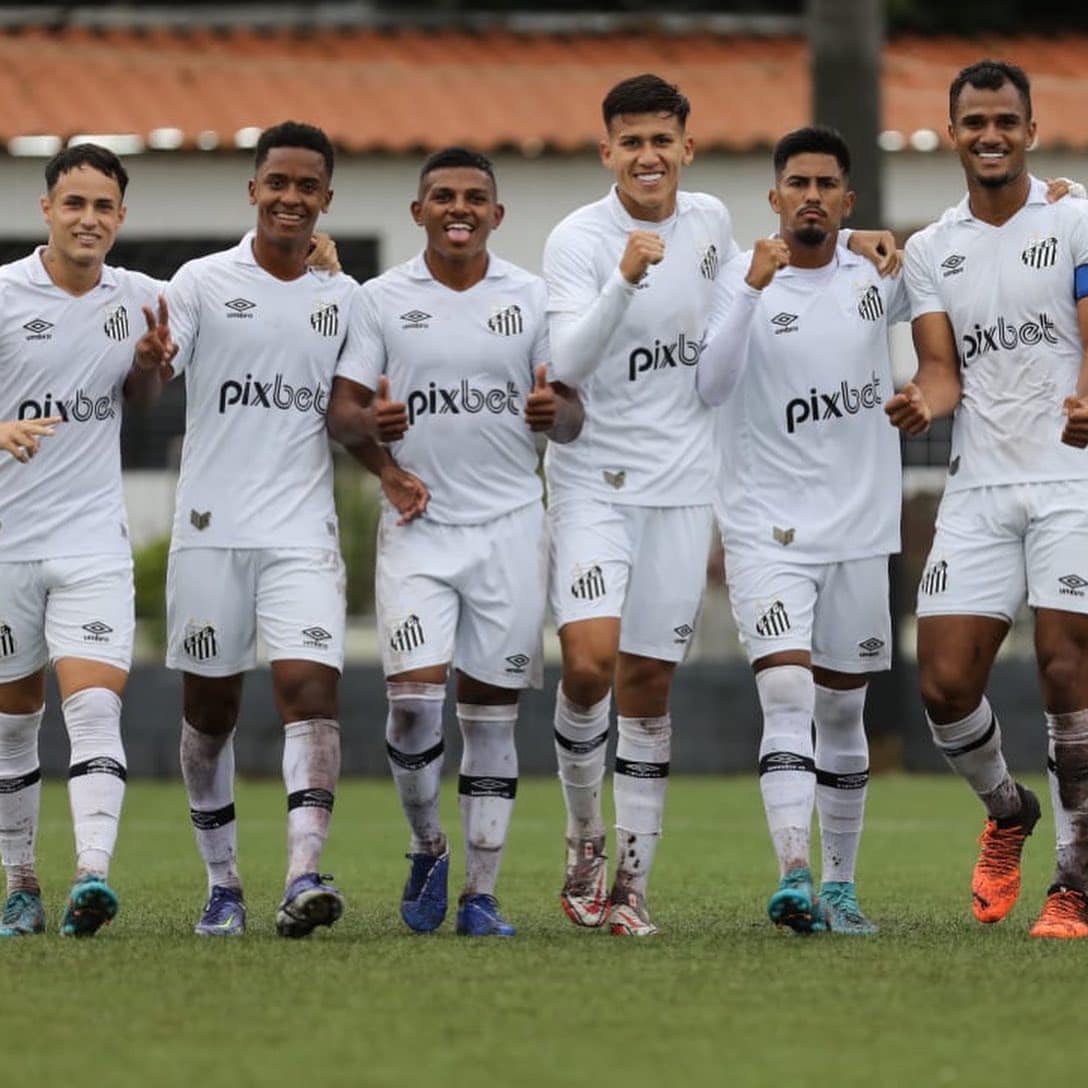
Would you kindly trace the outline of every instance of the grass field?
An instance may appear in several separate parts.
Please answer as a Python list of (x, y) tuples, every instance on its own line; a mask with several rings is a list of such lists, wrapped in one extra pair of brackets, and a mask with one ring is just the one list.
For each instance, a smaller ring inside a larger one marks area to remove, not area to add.
[[(500, 888), (504, 911), (520, 928), (514, 941), (458, 939), (449, 920), (435, 936), (410, 935), (396, 915), (406, 835), (390, 783), (354, 780), (341, 785), (327, 861), (349, 902), (339, 925), (300, 943), (277, 939), (271, 919), (283, 879), (283, 791), (277, 783), (243, 783), (239, 788), (240, 848), (250, 910), (250, 931), (242, 941), (206, 941), (190, 935), (205, 890), (180, 785), (137, 782), (130, 787), (113, 881), (123, 900), (118, 920), (92, 941), (63, 941), (54, 933), (70, 873), (70, 829), (62, 787), (46, 788), (40, 846), (50, 928), (48, 936), (0, 943), (4, 990), (0, 1035), (6, 1084), (193, 1086), (615, 1085), (845, 1086), (1010, 1085), (1076, 1076), (1088, 942), (1037, 942), (1026, 936), (1049, 879), (1053, 829), (1045, 820), (1029, 843), (1023, 900), (1006, 922), (986, 929), (970, 919), (967, 888), (981, 812), (964, 787), (949, 778), (883, 777), (873, 781), (859, 885), (863, 907), (883, 928), (877, 938), (798, 937), (774, 931), (762, 912), (776, 878), (754, 778), (674, 779), (650, 900), (663, 936), (639, 942), (572, 928), (557, 906), (561, 859), (559, 793), (553, 780), (523, 780)], [(448, 826), (456, 827), (455, 789), (446, 783)]]

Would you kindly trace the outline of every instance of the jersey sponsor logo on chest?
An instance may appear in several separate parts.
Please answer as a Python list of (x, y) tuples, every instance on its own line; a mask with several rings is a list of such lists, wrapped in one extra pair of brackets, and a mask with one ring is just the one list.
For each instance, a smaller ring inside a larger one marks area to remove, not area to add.
[(1046, 312), (1040, 312), (1036, 320), (1028, 320), (1018, 325), (1000, 316), (994, 324), (984, 325), (976, 323), (972, 331), (962, 335), (962, 361), (966, 363), (988, 352), (1000, 350), (1012, 350), (1020, 346), (1035, 346), (1042, 342), (1052, 345), (1058, 345), (1060, 341), (1055, 332), (1056, 325)]
[(411, 390), (406, 399), (410, 426), (421, 415), (469, 414), (474, 415), (484, 410), (493, 414), (519, 414), (518, 402), (519, 394), (516, 385), (511, 381), (507, 381), (505, 389), (497, 388), (482, 390), (470, 384), (468, 380), (462, 380), (457, 386), (444, 388), (431, 381), (426, 390)]
[(306, 412), (312, 410), (321, 415), (326, 413), (328, 401), (328, 390), (318, 382), (311, 386), (294, 386), (287, 382), (282, 374), (277, 373), (271, 380), (261, 381), (247, 373), (244, 382), (229, 379), (221, 384), (218, 398), (219, 414), (224, 414), (228, 408), (236, 406)]
[(682, 332), (675, 341), (667, 342), (655, 339), (652, 346), (639, 346), (629, 353), (629, 381), (636, 381), (639, 375), (647, 372), (675, 368), (681, 365), (691, 367), (696, 365), (705, 347), (705, 340), (696, 341)]
[(86, 422), (94, 420), (101, 421), (114, 418), (117, 413), (117, 390), (112, 390), (107, 394), (95, 395), (79, 387), (69, 398), (61, 398), (47, 392), (43, 399), (29, 398), (20, 403), (17, 412), (17, 419), (37, 419), (59, 415), (64, 422)]
[(814, 423), (856, 415), (861, 411), (873, 409), (882, 403), (879, 387), (881, 378), (873, 371), (870, 382), (860, 386), (854, 386), (844, 379), (832, 392), (820, 392), (815, 388), (810, 389), (809, 396), (795, 398), (788, 402), (785, 409), (787, 432), (792, 435), (802, 423)]

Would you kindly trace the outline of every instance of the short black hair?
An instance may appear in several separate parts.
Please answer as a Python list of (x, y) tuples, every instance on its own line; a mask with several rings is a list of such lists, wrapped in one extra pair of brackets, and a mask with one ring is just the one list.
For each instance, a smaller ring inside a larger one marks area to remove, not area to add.
[(690, 102), (679, 90), (678, 86), (667, 82), (659, 76), (649, 73), (645, 73), (624, 80), (614, 86), (607, 94), (602, 103), (602, 113), (605, 126), (609, 128), (614, 117), (627, 114), (668, 114), (676, 117), (681, 127), (685, 126), (690, 110)]
[(780, 176), (790, 158), (796, 155), (807, 153), (827, 154), (835, 157), (844, 175), (848, 176), (851, 169), (851, 158), (849, 148), (841, 133), (829, 126), (816, 125), (801, 128), (788, 133), (777, 142), (773, 152), (773, 160), (775, 176)]
[(103, 146), (92, 143), (81, 143), (66, 148), (59, 152), (48, 161), (45, 167), (45, 178), (47, 191), (52, 191), (61, 175), (85, 165), (117, 181), (123, 198), (128, 182), (128, 174), (117, 155)]
[(332, 179), (334, 164), (334, 148), (326, 133), (318, 127), (306, 123), (286, 121), (263, 131), (256, 146), (255, 163), (255, 172), (259, 170), (272, 149), (278, 147), (294, 147), (312, 150), (321, 154), (325, 162), (328, 178)]
[(1015, 64), (989, 59), (984, 59), (962, 69), (952, 81), (949, 91), (949, 117), (954, 125), (956, 108), (963, 89), (968, 84), (977, 89), (998, 90), (1006, 83), (1011, 83), (1019, 94), (1026, 111), (1026, 120), (1032, 120), (1032, 107), (1030, 81), (1025, 72)]
[(431, 173), (439, 169), (460, 167), (476, 169), (486, 174), (497, 193), (497, 184), (491, 160), (483, 154), (461, 146), (451, 146), (434, 152), (425, 160), (421, 168), (419, 178), (420, 190), (422, 194), (426, 177)]

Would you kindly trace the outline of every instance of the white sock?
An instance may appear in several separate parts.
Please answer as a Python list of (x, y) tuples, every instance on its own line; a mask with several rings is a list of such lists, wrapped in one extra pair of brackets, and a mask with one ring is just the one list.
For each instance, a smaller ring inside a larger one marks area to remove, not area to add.
[[(1088, 709), (1062, 714), (1045, 714), (1049, 738), (1048, 778), (1055, 822), (1057, 851), (1055, 876), (1052, 883), (1088, 891), (1088, 847), (1082, 840), (1083, 830), (1088, 821)], [(1078, 835), (1078, 823), (1082, 829)]]
[(386, 727), (386, 746), (388, 761), (403, 809), (411, 829), (410, 852), (440, 856), (446, 848), (447, 840), (441, 824), (439, 809), (440, 779), (444, 762), (443, 709), (446, 687), (440, 684), (400, 682), (387, 684), (388, 712)]
[(216, 885), (242, 890), (237, 859), (237, 829), (234, 800), (234, 730), (223, 734), (208, 734), (197, 731), (183, 717), (180, 744), (180, 763), (188, 795), (190, 814), (198, 849), (206, 865), (209, 890)]
[(126, 763), (120, 732), (121, 698), (112, 691), (102, 688), (88, 688), (72, 694), (61, 706), (71, 746), (68, 789), (75, 836), (77, 877), (91, 875), (106, 878), (115, 846), (127, 775)]
[(670, 765), (672, 728), (670, 715), (657, 717), (618, 717), (618, 735), (613, 784), (616, 820), (618, 858), (614, 884), (614, 893), (633, 891), (644, 896), (662, 828), (664, 803)]
[(968, 782), (983, 802), (990, 816), (999, 819), (1011, 816), (1019, 810), (1021, 802), (1015, 783), (1008, 771), (1001, 747), (1001, 729), (985, 695), (978, 707), (962, 720), (939, 725), (926, 715), (935, 744), (953, 769)]
[(338, 723), (330, 719), (311, 719), (286, 724), (283, 757), (283, 776), (287, 794), (288, 820), (288, 851), (287, 884), (304, 873), (318, 872), (322, 853), (328, 833), (340, 768), (340, 728)]
[(7, 895), (20, 890), (40, 895), (40, 888), (35, 869), (35, 845), (40, 803), (41, 779), (38, 749), (38, 736), (45, 706), (31, 714), (0, 714), (0, 854), (5, 872)]
[(760, 787), (770, 834), (782, 877), (792, 869), (809, 867), (811, 817), (815, 801), (815, 769), (812, 731), (815, 697), (815, 687), (811, 672), (805, 667), (789, 665), (768, 668), (756, 673), (755, 678), (763, 715), (763, 730), (759, 753)]
[(863, 717), (867, 686), (844, 691), (835, 690), (815, 685), (815, 714), (816, 730), (815, 754), (816, 802), (821, 834), (822, 882), (850, 882), (854, 880), (857, 854), (861, 836), (869, 773), (869, 752)]
[(463, 748), (459, 784), (459, 802), (466, 850), (466, 877), (464, 894), (494, 894), (500, 864), (517, 789), (518, 764), (514, 735), (518, 708), (516, 704), (485, 706), (457, 703), (457, 714), (463, 739)]
[(568, 700), (560, 684), (557, 689), (554, 719), (554, 739), (559, 778), (562, 785), (567, 814), (566, 837), (570, 840), (601, 837), (605, 834), (601, 802), (601, 789), (605, 771), (611, 694), (588, 708)]

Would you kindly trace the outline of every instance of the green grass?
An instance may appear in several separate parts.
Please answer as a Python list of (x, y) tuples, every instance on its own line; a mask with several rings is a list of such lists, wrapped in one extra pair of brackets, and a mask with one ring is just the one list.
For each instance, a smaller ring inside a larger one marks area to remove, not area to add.
[[(180, 785), (137, 782), (130, 787), (112, 881), (123, 899), (117, 922), (92, 941), (64, 941), (54, 934), (70, 874), (71, 833), (62, 787), (46, 788), (39, 848), (51, 930), (46, 937), (0, 943), (4, 1003), (0, 1027), (6, 1085), (226, 1086), (605, 1085), (853, 1086), (1038, 1084), (1075, 1078), (1088, 942), (1034, 942), (1026, 936), (1049, 880), (1053, 838), (1049, 821), (1042, 822), (1028, 847), (1023, 901), (1005, 923), (984, 929), (970, 918), (967, 885), (982, 817), (967, 788), (949, 778), (885, 777), (874, 780), (861, 862), (861, 904), (883, 929), (876, 939), (780, 935), (764, 919), (765, 900), (776, 882), (755, 779), (678, 777), (673, 783), (650, 899), (662, 937), (638, 942), (573, 928), (558, 909), (562, 826), (558, 785), (552, 780), (523, 781), (500, 888), (504, 911), (520, 928), (514, 941), (457, 939), (450, 919), (435, 936), (412, 936), (396, 916), (406, 834), (391, 783), (359, 780), (342, 783), (326, 862), (349, 900), (337, 927), (298, 943), (276, 938), (272, 918), (283, 876), (283, 790), (275, 783), (241, 783), (238, 796), (242, 863), (250, 909), (250, 933), (240, 942), (198, 940), (190, 933), (205, 890)], [(456, 829), (455, 790), (446, 783), (448, 825)]]

